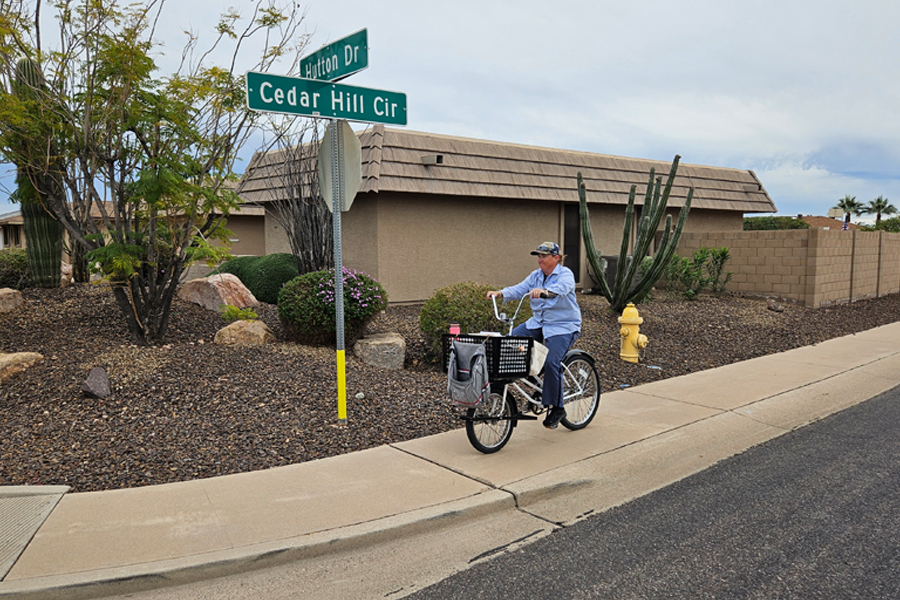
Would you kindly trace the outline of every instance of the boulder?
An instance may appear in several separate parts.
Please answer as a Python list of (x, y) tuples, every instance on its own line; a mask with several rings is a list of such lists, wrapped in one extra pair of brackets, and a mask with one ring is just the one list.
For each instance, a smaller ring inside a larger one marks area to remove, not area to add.
[(767, 309), (776, 312), (783, 312), (784, 308), (775, 300), (771, 298), (767, 298)]
[(275, 342), (276, 338), (266, 324), (260, 321), (249, 321), (239, 320), (218, 331), (215, 336), (214, 343), (221, 345), (258, 345)]
[(10, 312), (17, 309), (23, 305), (24, 301), (20, 291), (9, 288), (0, 288), (0, 313)]
[(72, 264), (64, 262), (62, 262), (61, 267), (61, 282), (60, 280), (61, 287), (67, 287), (73, 283), (74, 272), (74, 268)]
[(31, 352), (22, 352), (18, 353), (0, 353), (0, 384), (14, 375), (25, 370), (42, 361), (44, 357), (40, 354)]
[(255, 306), (259, 303), (254, 296), (234, 274), (217, 274), (209, 277), (194, 279), (183, 284), (178, 293), (178, 297), (186, 301), (198, 304), (209, 310), (219, 312), (222, 305), (229, 305), (241, 308)]
[(105, 370), (99, 367), (94, 367), (81, 387), (83, 393), (89, 397), (100, 399), (106, 398), (111, 394), (111, 390), (109, 384), (108, 376)]
[(354, 346), (354, 352), (359, 359), (367, 364), (389, 370), (401, 370), (404, 364), (406, 345), (402, 337), (397, 333), (381, 333), (379, 334), (371, 334), (357, 341)]

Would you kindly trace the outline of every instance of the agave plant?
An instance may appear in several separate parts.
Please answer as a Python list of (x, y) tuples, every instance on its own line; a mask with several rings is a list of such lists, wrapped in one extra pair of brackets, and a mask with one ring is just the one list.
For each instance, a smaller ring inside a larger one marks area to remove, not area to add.
[[(586, 199), (586, 190), (581, 171), (577, 175), (582, 235), (585, 243), (588, 260), (598, 280), (601, 294), (608, 300), (613, 311), (620, 312), (630, 303), (638, 303), (645, 299), (673, 256), (689, 212), (694, 190), (689, 188), (686, 201), (680, 212), (678, 222), (673, 232), (671, 215), (666, 215), (666, 223), (661, 242), (649, 267), (638, 271), (644, 257), (648, 256), (650, 246), (666, 208), (681, 157), (676, 154), (664, 187), (661, 177), (656, 177), (655, 169), (651, 168), (637, 235), (634, 243), (633, 260), (627, 261), (634, 211), (636, 186), (631, 185), (615, 279), (611, 288), (605, 279), (606, 261), (601, 258), (601, 251), (595, 246)], [(641, 277), (635, 281), (640, 271)]]

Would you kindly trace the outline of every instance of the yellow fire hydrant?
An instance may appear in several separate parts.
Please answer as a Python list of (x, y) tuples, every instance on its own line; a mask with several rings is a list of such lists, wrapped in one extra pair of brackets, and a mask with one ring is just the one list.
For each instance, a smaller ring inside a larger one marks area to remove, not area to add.
[(643, 321), (633, 303), (628, 303), (621, 316), (617, 320), (622, 326), (620, 330), (621, 341), (620, 358), (626, 361), (635, 363), (639, 363), (639, 351), (647, 346), (649, 342), (648, 338), (639, 332), (639, 327)]

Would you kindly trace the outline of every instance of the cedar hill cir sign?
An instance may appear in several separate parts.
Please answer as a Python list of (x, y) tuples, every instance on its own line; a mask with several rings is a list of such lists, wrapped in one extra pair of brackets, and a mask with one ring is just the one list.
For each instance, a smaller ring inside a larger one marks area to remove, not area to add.
[(250, 71), (246, 77), (248, 108), (258, 111), (283, 113), (305, 116), (381, 124), (407, 125), (406, 95), (402, 93), (352, 86), (325, 81), (265, 74)]

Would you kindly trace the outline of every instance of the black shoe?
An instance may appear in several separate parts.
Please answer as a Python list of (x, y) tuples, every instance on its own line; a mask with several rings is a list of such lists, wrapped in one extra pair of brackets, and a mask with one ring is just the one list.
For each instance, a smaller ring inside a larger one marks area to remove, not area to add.
[(566, 410), (562, 407), (550, 407), (548, 414), (543, 423), (545, 428), (552, 429), (556, 429), (562, 418), (566, 417)]

